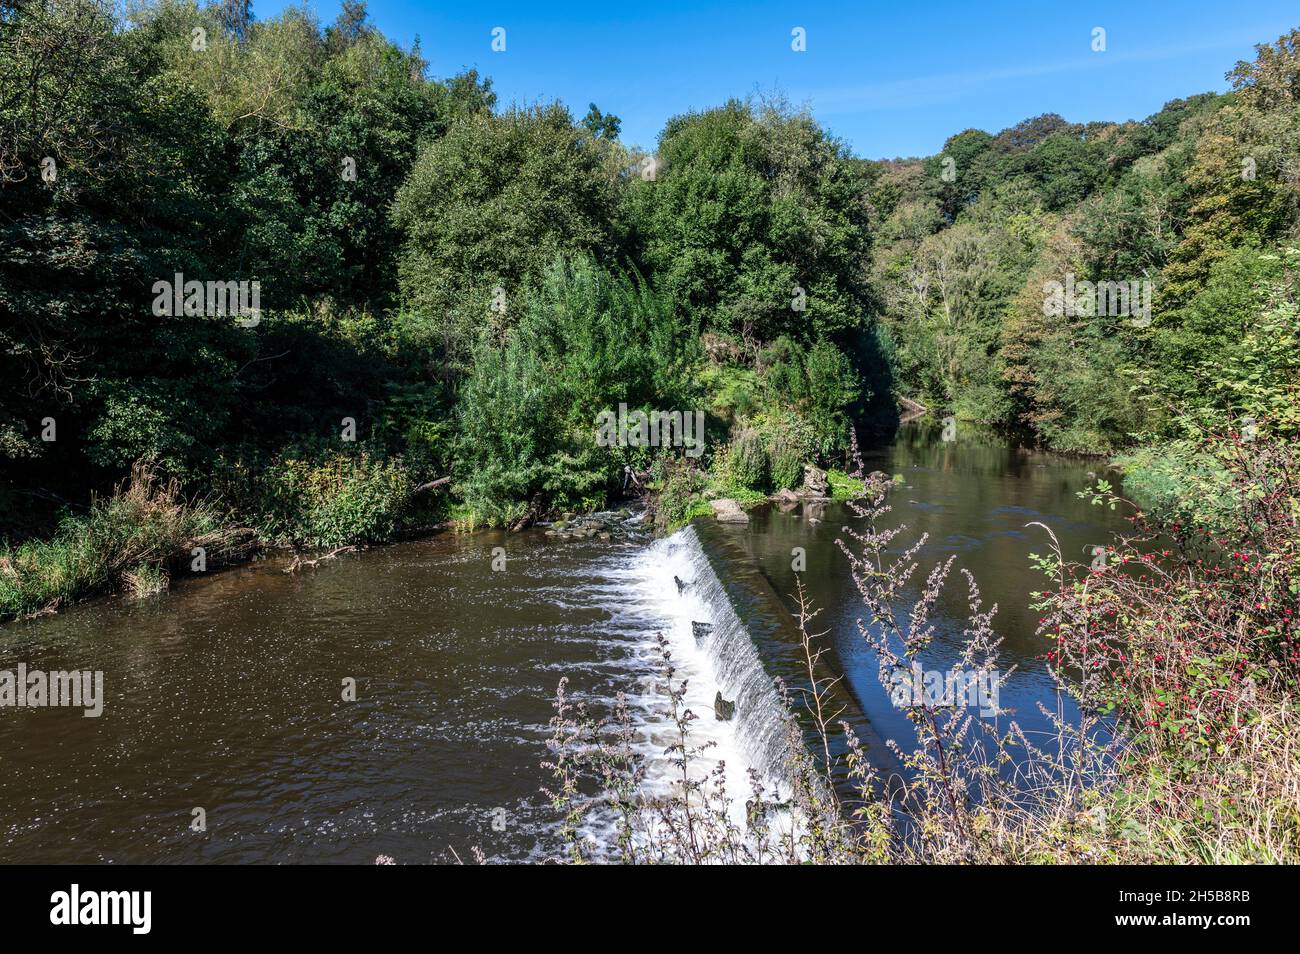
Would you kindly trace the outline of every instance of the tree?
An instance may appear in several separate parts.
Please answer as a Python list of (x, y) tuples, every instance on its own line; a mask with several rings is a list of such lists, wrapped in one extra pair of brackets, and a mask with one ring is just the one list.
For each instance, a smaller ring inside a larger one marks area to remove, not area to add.
[(607, 113), (602, 113), (595, 103), (590, 103), (588, 112), (581, 123), (589, 131), (592, 136), (608, 140), (618, 139), (622, 121), (617, 116)]
[(240, 42), (244, 40), (253, 21), (252, 7), (251, 0), (213, 0), (211, 7), (218, 22), (229, 36)]
[(343, 0), (340, 11), (333, 25), (326, 30), (326, 41), (332, 50), (339, 50), (353, 44), (372, 31), (368, 24), (368, 14), (365, 0)]
[(866, 178), (861, 167), (851, 162), (843, 145), (826, 134), (811, 117), (778, 104), (755, 105), (733, 101), (718, 109), (673, 118), (661, 134), (654, 176), (634, 177), (628, 197), (628, 216), (643, 265), (708, 327), (727, 331), (754, 345), (787, 334), (802, 341), (854, 331), (864, 326), (864, 262), (869, 245)]
[(507, 326), (529, 289), (558, 255), (589, 252), (601, 255), (609, 252), (615, 187), (604, 168), (601, 155), (562, 105), (512, 108), (499, 115), (476, 113), (457, 118), (443, 138), (427, 144), (393, 202), (393, 219), (403, 236), (398, 268), (404, 303), (427, 317), (441, 330), (452, 353), (463, 358), (484, 325)]

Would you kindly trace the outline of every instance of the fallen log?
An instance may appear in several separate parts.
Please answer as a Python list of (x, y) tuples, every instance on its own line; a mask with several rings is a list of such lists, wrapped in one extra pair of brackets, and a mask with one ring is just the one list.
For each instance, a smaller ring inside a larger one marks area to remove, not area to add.
[(451, 479), (450, 476), (445, 476), (418, 486), (412, 490), (412, 495), (434, 489), (449, 483)]
[(296, 573), (301, 567), (315, 568), (322, 562), (332, 559), (343, 553), (355, 552), (356, 546), (345, 546), (336, 549), (316, 559), (304, 559), (300, 556), (296, 555), (290, 566), (282, 572), (289, 574)]

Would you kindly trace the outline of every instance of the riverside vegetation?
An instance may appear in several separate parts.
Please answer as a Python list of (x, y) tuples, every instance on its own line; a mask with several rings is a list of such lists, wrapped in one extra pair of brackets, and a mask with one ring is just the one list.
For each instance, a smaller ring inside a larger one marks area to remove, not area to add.
[[(806, 462), (832, 469), (830, 486), (848, 495), (853, 442), (889, 432), (901, 397), (1043, 448), (1114, 456), (1143, 515), (1099, 574), (1048, 561), (1053, 584), (1037, 598), (1069, 683), (1085, 650), (1094, 666), (1074, 688), (1086, 713), (1102, 707), (1124, 748), (1097, 753), (1087, 737), (1044, 770), (1037, 802), (996, 799), (997, 771), (935, 780), (928, 754), (949, 728), (925, 725), (909, 807), (920, 842), (872, 831), (871, 850), (932, 859), (1172, 857), (1241, 860), (1294, 857), (1294, 442), (1300, 425), (1295, 268), (1300, 258), (1300, 30), (1288, 33), (1230, 70), (1231, 91), (1191, 95), (1140, 121), (1076, 123), (1044, 114), (997, 133), (961, 130), (931, 158), (859, 159), (807, 114), (775, 98), (734, 101), (669, 119), (651, 155), (619, 141), (620, 120), (593, 105), (578, 119), (561, 103), (503, 106), (477, 72), (433, 79), (421, 53), (385, 39), (354, 0), (326, 27), (303, 7), (258, 21), (246, 0), (143, 0), (123, 17), (101, 0), (0, 0), (0, 619), (32, 615), (108, 589), (155, 592), (199, 557), (210, 567), (268, 545), (334, 549), (384, 541), (441, 524), (512, 526), (603, 508), (637, 474), (665, 528), (707, 511), (710, 496), (751, 500), (798, 484)], [(705, 453), (597, 442), (599, 415), (617, 408), (705, 413)], [(152, 286), (179, 273), (207, 282), (258, 282), (261, 311), (252, 321), (217, 313), (154, 315)], [(1109, 289), (1090, 303), (1046, 294), (1064, 288)], [(861, 807), (877, 824), (893, 817), (880, 796)], [(1141, 307), (1118, 289), (1143, 289)]]
[[(798, 621), (808, 670), (800, 685), (783, 687), (791, 710), (792, 756), (778, 793), (754, 772), (743, 784), (745, 816), (736, 819), (725, 766), (704, 770), (691, 727), (700, 716), (685, 707), (666, 642), (660, 643), (667, 705), (677, 732), (666, 750), (681, 779), (669, 794), (647, 798), (634, 730), (622, 706), (601, 722), (566, 698), (562, 681), (553, 720), (550, 799), (563, 818), (570, 862), (875, 864), (880, 863), (1154, 864), (1296, 863), (1300, 858), (1300, 724), (1294, 702), (1300, 666), (1300, 494), (1294, 445), (1211, 439), (1205, 451), (1222, 459), (1243, 505), (1236, 530), (1245, 548), (1225, 553), (1221, 528), (1133, 517), (1132, 530), (1107, 549), (1108, 558), (1083, 565), (1067, 561), (1044, 526), (1046, 587), (1033, 595), (1058, 692), (1077, 703), (1078, 719), (1038, 703), (1053, 729), (1032, 737), (1012, 718), (988, 719), (963, 706), (923, 700), (907, 709), (917, 740), (909, 749), (890, 739), (904, 774), (885, 778), (868, 761), (848, 724), (839, 724), (846, 753), (832, 755), (832, 677), (818, 675), (818, 659), (825, 649), (800, 583)], [(881, 683), (919, 659), (936, 635), (933, 611), (952, 574), (955, 556), (935, 566), (916, 601), (908, 595), (925, 537), (906, 539), (906, 527), (882, 528), (890, 482), (869, 477), (840, 542), (867, 611), (857, 626), (879, 658)], [(974, 575), (962, 569), (969, 610), (958, 674), (998, 673), (995, 608), (984, 608)], [(579, 836), (595, 816), (615, 831), (603, 846)], [(1099, 506), (1126, 504), (1104, 487), (1092, 496)]]
[[(929, 159), (859, 160), (808, 115), (775, 100), (735, 102), (670, 119), (652, 156), (620, 143), (618, 119), (593, 106), (578, 120), (560, 103), (498, 108), (490, 81), (473, 72), (433, 80), (418, 49), (402, 50), (369, 26), (363, 4), (349, 1), (330, 27), (296, 6), (261, 22), (243, 0), (147, 0), (122, 19), (98, 0), (12, 0), (0, 5), (0, 363), (0, 526), (10, 591), (41, 592), (23, 581), (35, 541), (53, 559), (60, 521), (109, 518), (101, 500), (139, 462), (263, 544), (331, 547), (377, 542), (445, 522), (516, 527), (561, 513), (598, 510), (639, 473), (666, 527), (707, 511), (706, 495), (752, 499), (799, 483), (804, 462), (843, 467), (851, 440), (889, 431), (899, 395), (1053, 449), (1120, 454), (1142, 499), (1175, 508), (1213, 463), (1189, 435), (1241, 421), (1288, 439), (1297, 429), (1294, 283), (1297, 174), (1296, 32), (1232, 69), (1233, 92), (1180, 99), (1142, 122), (1072, 124), (1048, 114), (995, 134), (964, 130)], [(669, 447), (603, 446), (594, 438), (599, 414), (624, 404), (633, 409), (706, 413), (705, 454)], [(261, 315), (154, 314), (152, 284), (178, 273), (204, 281), (259, 283)], [(1156, 290), (1147, 327), (1107, 308), (1044, 308), (1044, 287), (1144, 283)], [(60, 590), (64, 602), (117, 579), (95, 572)], [(31, 610), (27, 598), (0, 602), (5, 616)], [(169, 561), (155, 553), (144, 562), (163, 575)]]

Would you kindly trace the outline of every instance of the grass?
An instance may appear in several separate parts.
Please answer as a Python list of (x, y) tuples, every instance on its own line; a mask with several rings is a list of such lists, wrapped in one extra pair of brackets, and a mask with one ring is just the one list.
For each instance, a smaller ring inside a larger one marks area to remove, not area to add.
[(768, 495), (760, 491), (732, 483), (715, 484), (712, 488), (716, 494), (716, 499), (733, 499), (743, 505), (760, 503), (768, 499)]
[(846, 500), (862, 495), (863, 491), (863, 481), (859, 478), (852, 477), (845, 471), (833, 469), (827, 469), (827, 478), (832, 498), (836, 500)]
[(222, 510), (209, 500), (187, 501), (181, 497), (178, 481), (162, 481), (149, 465), (136, 464), (128, 480), (119, 485), (108, 499), (95, 499), (88, 513), (65, 518), (52, 538), (26, 542), (15, 548), (0, 548), (0, 619), (12, 619), (45, 613), (96, 594), (116, 590), (143, 596), (166, 589), (169, 571), (184, 563), (188, 568), (200, 555), (206, 569), (242, 553), (251, 543), (252, 532), (233, 527)]

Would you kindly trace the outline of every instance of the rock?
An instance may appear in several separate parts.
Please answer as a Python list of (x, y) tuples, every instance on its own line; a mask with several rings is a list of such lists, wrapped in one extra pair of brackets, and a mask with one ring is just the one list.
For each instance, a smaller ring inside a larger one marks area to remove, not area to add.
[(801, 490), (801, 495), (808, 496), (827, 496), (829, 489), (829, 484), (826, 472), (812, 464), (805, 464), (803, 486)]
[(730, 523), (749, 523), (749, 518), (736, 499), (726, 498), (710, 501), (715, 517), (719, 522)]
[(712, 624), (696, 621), (692, 621), (692, 630), (694, 638), (697, 644), (702, 643), (705, 638), (712, 630)]
[(719, 721), (730, 721), (734, 716), (736, 705), (735, 701), (728, 701), (723, 698), (721, 691), (718, 691), (715, 697), (714, 706), (715, 718)]
[(877, 470), (871, 472), (869, 475), (869, 479), (874, 480), (879, 480), (888, 482), (892, 482), (892, 476), (882, 471)]
[(546, 535), (554, 540), (581, 540), (594, 538), (601, 541), (643, 540), (647, 536), (643, 527), (646, 511), (621, 510), (575, 515), (568, 511), (562, 517), (547, 525)]

